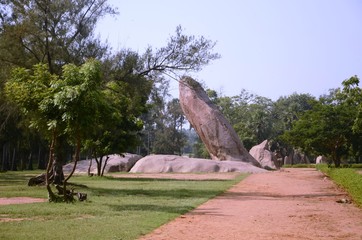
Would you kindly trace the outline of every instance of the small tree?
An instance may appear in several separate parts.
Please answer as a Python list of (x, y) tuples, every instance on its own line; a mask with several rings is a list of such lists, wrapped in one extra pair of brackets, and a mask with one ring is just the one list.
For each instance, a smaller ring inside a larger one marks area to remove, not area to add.
[(7, 83), (6, 88), (7, 96), (20, 107), (24, 115), (30, 124), (29, 126), (36, 129), (49, 139), (50, 142), (49, 159), (46, 172), (46, 185), (48, 192), (50, 201), (57, 201), (57, 197), (54, 194), (50, 186), (50, 174), (53, 166), (62, 165), (57, 162), (55, 147), (60, 136), (65, 136), (71, 144), (75, 147), (74, 162), (75, 162), (73, 170), (70, 174), (63, 182), (64, 201), (70, 200), (66, 194), (66, 183), (72, 175), (75, 169), (79, 156), (82, 141), (97, 125), (99, 117), (99, 110), (105, 106), (106, 102), (100, 88), (101, 79), (100, 70), (100, 63), (94, 60), (90, 60), (80, 67), (73, 65), (64, 65), (63, 74), (61, 78), (50, 73), (46, 65), (40, 64), (34, 66), (33, 71), (30, 71), (23, 68), (18, 68), (14, 70), (12, 80)]

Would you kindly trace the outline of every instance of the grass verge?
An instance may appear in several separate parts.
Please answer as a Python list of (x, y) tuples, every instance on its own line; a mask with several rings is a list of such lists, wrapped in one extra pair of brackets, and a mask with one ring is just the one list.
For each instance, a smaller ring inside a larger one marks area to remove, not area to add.
[(324, 164), (318, 164), (317, 169), (323, 172), (328, 176), (337, 184), (347, 191), (348, 193), (356, 204), (361, 208), (362, 208), (362, 174), (359, 173), (359, 171), (362, 171), (361, 169), (355, 168), (328, 168), (328, 166)]
[[(0, 234), (0, 239), (106, 239), (135, 239), (149, 232), (163, 224), (193, 209), (204, 202), (222, 193), (248, 175), (242, 175), (232, 180), (214, 180), (194, 181), (188, 180), (120, 178), (75, 176), (70, 180), (76, 191), (85, 192), (89, 195), (87, 202), (63, 203), (39, 203), (12, 205), (0, 205)], [(0, 174), (0, 197), (46, 197), (46, 191), (44, 187), (27, 187), (27, 181), (34, 172), (9, 172)], [(12, 221), (1, 221), (6, 218)]]
[(315, 168), (315, 164), (292, 164), (294, 165), (290, 164), (286, 164), (281, 167), (286, 168)]

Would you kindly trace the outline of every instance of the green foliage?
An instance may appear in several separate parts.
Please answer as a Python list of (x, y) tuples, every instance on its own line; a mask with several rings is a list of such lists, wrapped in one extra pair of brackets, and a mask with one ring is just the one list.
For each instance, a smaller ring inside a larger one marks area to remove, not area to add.
[(274, 102), (272, 113), (273, 117), (273, 132), (274, 136), (278, 136), (282, 134), (286, 131), (291, 129), (293, 122), (297, 120), (307, 111), (312, 109), (313, 105), (316, 100), (317, 99), (309, 94), (301, 94), (293, 93), (292, 95), (280, 97), (276, 102)]
[(30, 121), (32, 126), (43, 132), (56, 130), (61, 134), (75, 134), (74, 132), (84, 128), (83, 133), (87, 132), (96, 118), (98, 110), (102, 108), (100, 104), (106, 102), (100, 100), (100, 72), (99, 61), (90, 60), (81, 67), (77, 67), (73, 65), (64, 65), (64, 75), (60, 78), (50, 73), (46, 65), (42, 64), (35, 65), (32, 72), (23, 68), (16, 68), (13, 72), (12, 79), (6, 83), (6, 93), (9, 99), (19, 106), (19, 107)]
[(51, 86), (53, 82), (57, 80), (57, 76), (50, 74), (45, 64), (38, 64), (34, 66), (32, 72), (23, 68), (15, 68), (13, 71), (11, 80), (6, 83), (5, 88), (5, 93), (9, 100), (16, 104), (29, 121), (30, 122), (30, 126), (35, 128), (42, 133), (47, 133), (47, 125), (51, 128), (52, 124), (57, 121), (55, 114), (57, 114), (57, 110), (55, 109), (51, 100), (53, 90)]
[(350, 117), (355, 113), (355, 108), (345, 102), (340, 100), (337, 95), (338, 91), (331, 91), (330, 95), (325, 97), (321, 97), (318, 102), (314, 102), (312, 109), (304, 113), (298, 120), (293, 123), (292, 129), (284, 133), (281, 139), (290, 144), (303, 150), (303, 151), (317, 155), (323, 155), (329, 158), (334, 162), (336, 166), (340, 165), (342, 157), (347, 157), (352, 154), (350, 151), (357, 153), (358, 142), (362, 137), (352, 132), (353, 122)]
[(215, 103), (236, 131), (246, 148), (249, 149), (253, 146), (258, 144), (265, 140), (270, 138), (272, 133), (272, 118), (271, 112), (273, 103), (270, 99), (248, 93), (246, 90), (242, 90), (239, 95), (231, 97), (215, 97), (215, 92), (209, 91), (209, 94), (213, 94), (212, 98)]
[[(127, 174), (124, 178), (74, 177), (72, 183), (76, 191), (87, 192), (89, 199), (85, 202), (68, 204), (38, 203), (18, 205), (4, 205), (0, 206), (1, 217), (17, 219), (23, 217), (23, 221), (9, 222), (2, 222), (0, 228), (0, 239), (64, 239), (65, 235), (70, 239), (136, 239), (184, 213), (188, 212), (209, 199), (219, 195), (246, 176), (242, 175), (233, 180), (211, 180), (199, 181), (183, 180), (127, 178)], [(42, 187), (25, 187), (30, 172), (17, 172), (15, 173), (0, 173), (0, 197), (23, 196), (41, 197)], [(24, 193), (19, 189), (25, 189)]]
[(185, 117), (183, 113), (178, 99), (174, 99), (168, 102), (166, 110), (164, 116), (162, 120), (163, 125), (155, 131), (155, 140), (153, 144), (153, 152), (159, 154), (174, 154), (181, 155), (183, 146), (185, 146), (186, 142), (186, 137), (183, 132), (183, 128), (185, 123)]
[(357, 107), (356, 108), (356, 110), (353, 115), (351, 115), (354, 120), (353, 126), (352, 129), (355, 133), (362, 133), (362, 90), (359, 86), (358, 88), (359, 83), (359, 79), (356, 75), (342, 82), (343, 88), (343, 90), (339, 93), (339, 97), (345, 100), (349, 106)]
[(318, 169), (326, 174), (335, 182), (340, 186), (345, 189), (352, 198), (355, 203), (360, 207), (362, 207), (362, 174), (357, 172), (357, 170), (352, 168), (329, 168), (325, 165), (318, 164), (317, 167)]
[[(58, 118), (62, 112), (55, 105), (54, 97), (56, 86), (54, 86), (55, 79), (49, 78), (61, 78), (64, 65), (72, 63), (78, 66), (83, 64), (85, 60), (93, 57), (100, 59), (104, 57), (108, 50), (107, 45), (103, 45), (93, 34), (93, 29), (99, 18), (109, 14), (116, 14), (115, 10), (104, 0), (68, 0), (64, 1), (32, 0), (5, 0), (0, 2), (0, 79), (0, 120), (1, 124), (0, 131), (0, 155), (14, 159), (14, 164), (24, 158), (32, 158), (34, 152), (43, 153), (38, 158), (44, 158), (48, 151), (39, 151), (42, 147), (38, 144), (29, 140), (34, 138), (45, 145), (49, 145), (43, 137), (50, 139), (49, 132), (58, 128), (62, 128), (63, 119)], [(14, 93), (8, 92), (9, 97), (13, 94), (12, 102), (4, 97), (3, 87), (7, 82), (11, 82)], [(77, 97), (81, 90), (72, 86), (66, 93), (68, 100)], [(64, 153), (67, 146), (66, 142), (59, 142), (60, 147)], [(36, 134), (28, 129), (29, 124), (43, 135)], [(63, 115), (64, 119), (72, 119), (69, 112)], [(22, 114), (14, 102), (21, 103)], [(21, 67), (13, 71), (13, 80), (10, 74), (14, 67)], [(10, 148), (14, 150), (12, 155), (6, 153)], [(2, 167), (6, 165), (3, 158)], [(84, 71), (91, 72), (91, 68)], [(61, 130), (58, 134), (65, 134)], [(65, 156), (61, 158), (65, 162)]]
[(61, 74), (63, 64), (72, 63), (79, 65), (83, 64), (85, 59), (91, 57), (98, 58), (102, 58), (107, 50), (107, 46), (102, 45), (97, 38), (94, 37), (93, 30), (95, 25), (102, 16), (116, 14), (116, 11), (104, 0), (70, 0), (60, 1), (38, 0), (5, 0), (0, 2), (1, 15), (0, 28), (0, 61), (13, 64), (16, 66), (28, 68), (38, 63), (47, 63), (51, 73)]
[(193, 145), (193, 157), (198, 158), (210, 159), (211, 158), (210, 155), (207, 150), (205, 145), (203, 143), (200, 138), (199, 138), (197, 142)]
[(199, 71), (211, 61), (220, 58), (220, 54), (211, 52), (216, 43), (207, 39), (202, 36), (197, 38), (193, 35), (189, 36), (182, 33), (182, 26), (177, 26), (175, 35), (171, 36), (166, 46), (159, 49), (153, 50), (152, 48), (148, 48), (143, 56), (144, 67), (144, 71), (140, 72), (141, 75), (158, 74), (156, 73), (162, 72), (178, 77), (177, 72), (184, 71), (182, 72)]

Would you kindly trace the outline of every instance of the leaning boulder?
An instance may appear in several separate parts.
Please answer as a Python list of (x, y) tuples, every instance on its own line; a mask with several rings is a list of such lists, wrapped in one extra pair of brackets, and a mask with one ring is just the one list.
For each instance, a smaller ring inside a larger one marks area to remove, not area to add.
[(175, 172), (179, 173), (202, 172), (232, 172), (253, 173), (257, 173), (266, 172), (266, 170), (241, 161), (215, 161), (208, 159), (191, 158), (172, 155), (149, 155), (139, 160), (130, 171), (132, 173), (158, 173)]
[(260, 167), (260, 163), (252, 157), (244, 147), (237, 134), (230, 124), (217, 107), (211, 101), (204, 90), (198, 82), (189, 77), (184, 77), (179, 84), (179, 95), (181, 107), (188, 120), (198, 134), (205, 145), (210, 155), (213, 160), (227, 160), (247, 162), (255, 166)]
[(270, 170), (275, 170), (276, 168), (275, 164), (276, 160), (276, 158), (274, 154), (269, 150), (268, 140), (266, 140), (264, 141), (258, 145), (255, 146), (250, 149), (249, 153), (260, 163), (263, 168)]

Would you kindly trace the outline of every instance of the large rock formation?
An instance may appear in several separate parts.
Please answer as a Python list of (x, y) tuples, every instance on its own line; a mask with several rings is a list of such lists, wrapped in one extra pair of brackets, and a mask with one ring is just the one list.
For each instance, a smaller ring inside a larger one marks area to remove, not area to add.
[(179, 92), (180, 104), (183, 111), (191, 125), (192, 125), (205, 145), (212, 159), (217, 160), (228, 160), (248, 162), (256, 166), (260, 167), (260, 163), (252, 157), (244, 147), (235, 131), (230, 124), (216, 106), (211, 101), (204, 90), (198, 82), (189, 77), (184, 77), (179, 84)]
[[(122, 156), (117, 154), (108, 155), (109, 158), (106, 166), (105, 169), (104, 173), (113, 172), (128, 172), (138, 160), (142, 158), (140, 155), (126, 153)], [(88, 171), (89, 165), (91, 160), (82, 160), (77, 163), (75, 173), (87, 173)], [(73, 168), (74, 163), (70, 163), (63, 166), (63, 170), (65, 173), (69, 173)], [(92, 159), (91, 173), (96, 174), (97, 172), (97, 165), (94, 159)], [(105, 156), (103, 160), (102, 168), (103, 168), (105, 160), (106, 160), (107, 156)]]
[(199, 172), (232, 172), (253, 173), (257, 173), (266, 172), (266, 170), (241, 161), (215, 161), (207, 159), (190, 158), (172, 155), (149, 155), (139, 160), (133, 167), (130, 171), (132, 173), (155, 173), (176, 172), (180, 173)]
[(266, 140), (264, 141), (258, 145), (255, 146), (250, 149), (249, 153), (260, 163), (263, 168), (271, 170), (275, 170), (277, 168), (276, 167), (275, 163), (277, 159), (273, 152), (270, 151), (268, 143), (268, 140)]

